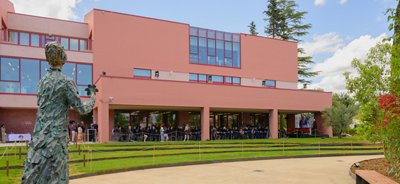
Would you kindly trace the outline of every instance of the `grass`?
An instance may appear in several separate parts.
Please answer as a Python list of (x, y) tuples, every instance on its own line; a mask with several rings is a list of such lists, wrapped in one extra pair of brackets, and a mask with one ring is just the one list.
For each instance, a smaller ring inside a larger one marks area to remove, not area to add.
[[(114, 170), (123, 170), (172, 164), (205, 162), (208, 161), (225, 161), (235, 159), (269, 158), (287, 156), (315, 155), (316, 156), (328, 154), (373, 154), (382, 153), (382, 149), (381, 145), (370, 144), (355, 137), (338, 139), (339, 138), (322, 139), (318, 138), (298, 139), (260, 140), (231, 140), (217, 141), (195, 142), (146, 142), (95, 144), (84, 144), (80, 145), (80, 149), (86, 151), (79, 153), (76, 145), (70, 145), (69, 149), (70, 169), (70, 175), (74, 176), (82, 174), (93, 174), (107, 172)], [(0, 183), (19, 183), (22, 172), (23, 161), (27, 150), (24, 145), (21, 149), (22, 153), (22, 160), (18, 159), (19, 147), (7, 148), (0, 148), (0, 158), (2, 153), (6, 153), (6, 155), (0, 159)], [(9, 170), (10, 177), (6, 177), (4, 168), (7, 159), (10, 166), (19, 166), (19, 168)], [(83, 154), (88, 160), (95, 159), (87, 163), (83, 166)], [(92, 149), (92, 152), (87, 151)]]

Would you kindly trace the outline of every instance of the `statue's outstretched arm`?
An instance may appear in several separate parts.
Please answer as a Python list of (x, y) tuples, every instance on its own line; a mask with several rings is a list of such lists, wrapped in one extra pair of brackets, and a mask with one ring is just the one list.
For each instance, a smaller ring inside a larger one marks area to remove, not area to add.
[(71, 106), (81, 114), (86, 114), (92, 111), (94, 106), (95, 100), (95, 95), (93, 92), (91, 95), (91, 99), (84, 103), (81, 100), (77, 91), (77, 88), (74, 82), (72, 81), (68, 81), (66, 84), (66, 93), (68, 102), (70, 106)]

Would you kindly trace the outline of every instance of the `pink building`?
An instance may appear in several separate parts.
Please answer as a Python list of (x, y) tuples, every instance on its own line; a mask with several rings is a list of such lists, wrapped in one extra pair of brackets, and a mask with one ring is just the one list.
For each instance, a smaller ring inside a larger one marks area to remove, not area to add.
[[(106, 142), (112, 139), (111, 130), (122, 122), (114, 122), (116, 113), (124, 117), (132, 127), (142, 128), (162, 124), (169, 127), (178, 128), (188, 123), (193, 128), (201, 129), (201, 140), (210, 139), (210, 127), (237, 127), (250, 126), (268, 129), (270, 138), (278, 138), (278, 129), (295, 129), (295, 113), (313, 113), (316, 121), (317, 133), (332, 136), (331, 127), (324, 127), (320, 112), (331, 105), (331, 93), (319, 91), (297, 89), (297, 43), (239, 33), (230, 33), (194, 27), (187, 24), (95, 9), (86, 14), (84, 22), (74, 22), (15, 13), (12, 3), (7, 0), (0, 0), (1, 31), (0, 40), (0, 123), (4, 123), (8, 132), (21, 133), (28, 133), (32, 131), (35, 122), (36, 104), (36, 84), (49, 66), (45, 60), (43, 45), (49, 41), (58, 41), (63, 45), (68, 56), (68, 63), (63, 67), (63, 72), (75, 80), (84, 100), (84, 90), (87, 84), (95, 83), (99, 89), (93, 117), (98, 124), (100, 142)], [(79, 120), (79, 115), (71, 111), (71, 119)]]

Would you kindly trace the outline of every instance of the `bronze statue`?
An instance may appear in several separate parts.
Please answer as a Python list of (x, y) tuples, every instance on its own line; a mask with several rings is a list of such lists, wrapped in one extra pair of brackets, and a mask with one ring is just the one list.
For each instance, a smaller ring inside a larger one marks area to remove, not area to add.
[(92, 97), (86, 103), (82, 103), (75, 84), (73, 80), (61, 73), (61, 69), (67, 58), (67, 57), (61, 45), (55, 42), (46, 43), (45, 52), (46, 58), (51, 67), (46, 75), (39, 81), (38, 88), (38, 108), (36, 122), (30, 143), (28, 153), (25, 162), (24, 172), (21, 183), (26, 184), (45, 184), (49, 183), (60, 184), (68, 183), (69, 179), (68, 164), (68, 110), (72, 107), (81, 114), (90, 113), (94, 107), (96, 87), (91, 85), (87, 88), (88, 94)]

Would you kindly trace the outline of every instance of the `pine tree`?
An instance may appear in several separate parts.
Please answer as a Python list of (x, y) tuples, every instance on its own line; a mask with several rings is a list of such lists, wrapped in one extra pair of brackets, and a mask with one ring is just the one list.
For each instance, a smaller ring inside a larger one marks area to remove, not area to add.
[(248, 26), (250, 30), (249, 31), (251, 35), (258, 35), (258, 32), (256, 32), (256, 26), (253, 20), (249, 25), (250, 26)]
[[(303, 11), (298, 11), (295, 9), (299, 6), (292, 0), (268, 0), (267, 10), (263, 12), (266, 16), (267, 25), (269, 25), (265, 27), (265, 33), (270, 36), (274, 38), (279, 38), (285, 40), (289, 40), (300, 41), (300, 37), (308, 34), (308, 29), (311, 29), (311, 24), (306, 24), (302, 22), (307, 12)], [(304, 56), (304, 51), (301, 47), (298, 50), (299, 55), (298, 58), (298, 75), (299, 77), (298, 82), (304, 83), (308, 83), (312, 82), (306, 79), (307, 78), (312, 77), (318, 75), (318, 72), (311, 72), (308, 66), (314, 63), (311, 56)]]

